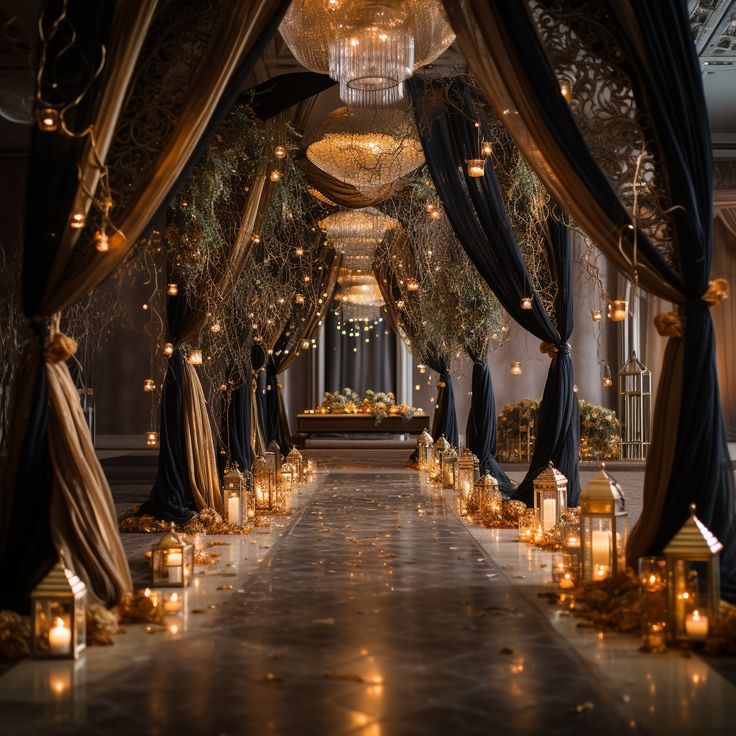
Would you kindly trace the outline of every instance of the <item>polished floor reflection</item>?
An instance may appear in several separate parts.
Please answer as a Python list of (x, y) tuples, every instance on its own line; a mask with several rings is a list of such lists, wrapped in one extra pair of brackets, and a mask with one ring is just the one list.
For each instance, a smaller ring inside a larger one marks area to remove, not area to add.
[[(319, 482), (296, 497), (293, 515), (245, 538), (227, 538), (219, 565), (203, 569), (186, 597), (187, 612), (174, 632), (150, 634), (134, 626), (110, 648), (89, 648), (83, 661), (67, 667), (27, 661), (0, 678), (0, 732), (58, 734), (355, 734), (377, 736), (424, 734), (548, 734), (640, 732), (620, 687), (569, 641), (529, 593), (519, 587), (509, 559), (494, 560), (493, 539), (476, 541), (438, 494), (430, 494), (419, 475), (402, 467), (401, 455), (393, 463), (364, 461), (353, 454), (333, 456)], [(136, 575), (143, 582), (142, 550), (152, 541), (140, 535), (125, 535)]]

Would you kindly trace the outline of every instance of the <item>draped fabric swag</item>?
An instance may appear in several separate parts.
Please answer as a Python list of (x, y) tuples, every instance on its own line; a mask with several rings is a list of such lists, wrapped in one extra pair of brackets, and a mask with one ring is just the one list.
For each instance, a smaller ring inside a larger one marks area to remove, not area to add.
[[(658, 204), (659, 241), (649, 238), (655, 228), (642, 229), (623, 192), (606, 173), (605, 153), (613, 154), (618, 141), (597, 139), (595, 149), (584, 133), (586, 122), (577, 106), (574, 83), (567, 98), (562, 96), (554, 62), (557, 51), (553, 40), (545, 39), (525, 3), (485, 3), (478, 0), (446, 0), (445, 7), (470, 68), (496, 110), (523, 152), (556, 200), (623, 271), (634, 272), (643, 288), (678, 305), (661, 374), (645, 478), (643, 512), (629, 540), (630, 562), (645, 554), (658, 554), (687, 518), (689, 503), (696, 503), (698, 515), (725, 545), (721, 560), (723, 596), (736, 600), (736, 509), (732, 472), (728, 460), (716, 372), (714, 329), (709, 307), (719, 298), (708, 293), (712, 261), (712, 185), (711, 144), (699, 64), (695, 53), (685, 3), (645, 3), (628, 0), (587, 1), (575, 4), (541, 3), (535, 12), (551, 14), (555, 27), (571, 27), (580, 43), (591, 42), (583, 51), (595, 59), (602, 52), (609, 67), (630, 86), (636, 116), (631, 125), (641, 127), (642, 139), (650, 150)], [(612, 150), (600, 150), (607, 143)]]
[[(505, 211), (504, 201), (490, 160), (486, 164), (484, 177), (471, 177), (465, 172), (464, 161), (478, 156), (478, 134), (474, 122), (481, 118), (471, 88), (465, 79), (454, 79), (438, 107), (436, 94), (432, 94), (432, 83), (413, 78), (408, 84), (411, 93), (427, 164), (446, 213), (460, 242), (473, 263), (506, 310), (518, 323), (542, 341), (541, 348), (551, 356), (551, 363), (540, 406), (535, 447), (528, 473), (512, 497), (528, 504), (532, 503), (533, 481), (551, 460), (568, 479), (568, 503), (576, 506), (579, 490), (578, 450), (579, 438), (579, 411), (573, 388), (573, 373), (569, 342), (573, 324), (571, 277), (571, 247), (566, 229), (553, 216), (547, 220), (544, 233), (552, 277), (557, 280), (557, 297), (555, 306), (556, 328), (532, 284), (523, 256)], [(532, 310), (522, 310), (520, 303), (523, 296), (532, 296)]]

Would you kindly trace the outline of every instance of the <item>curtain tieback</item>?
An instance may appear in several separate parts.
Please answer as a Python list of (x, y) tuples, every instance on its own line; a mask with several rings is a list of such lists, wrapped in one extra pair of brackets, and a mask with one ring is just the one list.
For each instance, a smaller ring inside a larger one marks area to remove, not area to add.
[(667, 337), (682, 338), (684, 335), (684, 322), (679, 314), (672, 312), (665, 312), (655, 316), (654, 321), (655, 328), (660, 336)]
[(729, 288), (728, 281), (724, 278), (717, 278), (710, 281), (707, 290), (703, 296), (702, 299), (714, 307), (729, 296)]
[(45, 361), (53, 364), (66, 361), (76, 353), (78, 347), (78, 343), (75, 339), (60, 332), (55, 332), (47, 341), (45, 347)]
[(571, 352), (571, 348), (570, 343), (566, 342), (562, 344), (558, 345), (551, 342), (542, 341), (539, 346), (540, 352), (547, 355), (549, 357), (553, 359), (558, 352), (568, 353)]

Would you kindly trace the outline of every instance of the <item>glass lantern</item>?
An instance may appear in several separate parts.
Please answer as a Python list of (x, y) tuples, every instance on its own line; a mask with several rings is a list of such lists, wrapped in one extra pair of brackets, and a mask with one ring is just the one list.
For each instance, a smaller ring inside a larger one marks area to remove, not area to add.
[(76, 575), (58, 562), (31, 593), (32, 617), (32, 652), (34, 657), (51, 658), (77, 659), (86, 646), (86, 613), (87, 591), (86, 586)]
[(502, 510), (502, 495), (499, 489), (499, 484), (497, 479), (489, 474), (484, 474), (475, 485), (478, 498), (477, 505), (481, 514), (499, 515)]
[(420, 459), (419, 464), (421, 470), (428, 473), (430, 472), (434, 454), (433, 450), (434, 446), (434, 442), (432, 436), (425, 428), (420, 436), (422, 438), (424, 447), (424, 463), (422, 466), (421, 453), (420, 449)]
[(419, 471), (424, 472), (427, 470), (427, 447), (425, 437), (426, 430), (417, 436), (416, 445), (417, 466)]
[(152, 574), (154, 587), (186, 587), (190, 585), (193, 579), (194, 551), (193, 544), (187, 541), (184, 536), (177, 533), (173, 521), (170, 528), (152, 551)]
[(281, 466), (279, 477), (279, 488), (282, 494), (288, 497), (295, 489), (298, 479), (298, 474), (297, 467), (292, 463), (288, 461)]
[(583, 582), (602, 581), (625, 570), (625, 553), (628, 531), (627, 526), (628, 518), (625, 508), (625, 500), (621, 486), (602, 467), (582, 491), (580, 498), (580, 526), (581, 572)]
[(708, 631), (718, 616), (720, 600), (720, 584), (719, 557), (723, 546), (707, 527), (697, 518), (695, 505), (691, 504), (689, 518), (664, 549), (668, 575), (670, 636), (675, 641), (681, 640), (700, 641), (707, 637)]
[(454, 448), (450, 447), (445, 453), (442, 465), (442, 488), (451, 488), (451, 489), (455, 487), (455, 477), (457, 472), (458, 456)]
[(246, 523), (248, 516), (247, 482), (245, 476), (241, 473), (236, 464), (226, 466), (223, 478), (223, 496), (224, 516), (227, 523), (238, 526), (242, 526)]
[(567, 479), (560, 471), (556, 469), (550, 460), (547, 468), (540, 473), (533, 481), (534, 495), (534, 510), (538, 513), (543, 531), (547, 531), (555, 527), (559, 522), (562, 513), (567, 506)]
[(457, 464), (456, 481), (456, 493), (465, 501), (469, 500), (474, 488), (475, 472), (475, 461), (472, 451), (466, 448), (463, 452)]
[(272, 509), (272, 477), (268, 463), (263, 456), (257, 456), (252, 465), (253, 485), (256, 511), (267, 511)]
[(434, 445), (433, 454), (434, 459), (439, 468), (439, 480), (442, 481), (443, 475), (444, 454), (452, 447), (445, 437), (441, 435)]
[(304, 472), (304, 465), (303, 456), (296, 447), (293, 447), (288, 454), (286, 458), (286, 461), (294, 466), (296, 471), (295, 481), (298, 482), (301, 478)]

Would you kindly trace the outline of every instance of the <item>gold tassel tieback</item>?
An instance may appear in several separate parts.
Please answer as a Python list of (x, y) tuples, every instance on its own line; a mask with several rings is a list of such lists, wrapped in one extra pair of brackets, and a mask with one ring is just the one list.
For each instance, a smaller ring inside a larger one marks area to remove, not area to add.
[(684, 334), (684, 324), (682, 318), (677, 313), (671, 312), (666, 312), (655, 316), (654, 321), (655, 328), (660, 336), (682, 338)]
[(703, 300), (714, 306), (718, 304), (729, 296), (729, 288), (728, 281), (724, 278), (717, 278), (710, 281), (708, 288), (703, 296)]
[(60, 332), (55, 332), (47, 341), (45, 347), (45, 361), (53, 364), (66, 361), (76, 353), (78, 347), (78, 343), (75, 339)]

